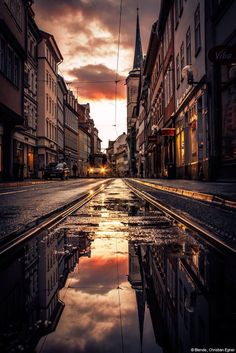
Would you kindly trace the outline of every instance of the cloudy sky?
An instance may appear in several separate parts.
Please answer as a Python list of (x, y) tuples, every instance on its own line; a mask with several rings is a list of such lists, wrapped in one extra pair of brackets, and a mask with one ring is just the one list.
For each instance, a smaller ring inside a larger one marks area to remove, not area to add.
[[(43, 0), (35, 0), (34, 10), (36, 14), (36, 21), (40, 28), (54, 35), (64, 59), (59, 68), (61, 73), (69, 84), (69, 88), (73, 90), (80, 103), (90, 102), (91, 116), (94, 120), (100, 136), (103, 141), (102, 147), (106, 149), (109, 139), (113, 140), (126, 129), (126, 92), (125, 79), (128, 73), (132, 69), (134, 50), (136, 19), (136, 8), (139, 7), (140, 22), (143, 52), (146, 53), (152, 23), (157, 19), (160, 0), (123, 0), (120, 40), (120, 48), (118, 64), (118, 77), (120, 81), (117, 85), (117, 99), (115, 105), (115, 80), (117, 67), (118, 37), (120, 0), (59, 0), (55, 1)], [(109, 81), (100, 83), (97, 81)]]

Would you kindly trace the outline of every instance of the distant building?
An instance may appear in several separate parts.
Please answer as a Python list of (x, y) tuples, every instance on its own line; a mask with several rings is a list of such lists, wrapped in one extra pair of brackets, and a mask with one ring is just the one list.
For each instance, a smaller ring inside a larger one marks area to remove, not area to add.
[(65, 159), (72, 176), (73, 174), (73, 167), (74, 163), (77, 167), (78, 160), (78, 121), (79, 117), (78, 110), (78, 103), (72, 92), (73, 91), (68, 91), (65, 97), (64, 103), (65, 105), (65, 123), (64, 127), (65, 137)]
[(110, 174), (111, 176), (115, 176), (116, 174), (116, 164), (114, 150), (114, 145), (115, 141), (110, 141), (109, 139), (108, 144), (108, 148), (106, 150), (107, 159), (109, 170), (110, 168)]
[(58, 66), (62, 61), (63, 59), (55, 40), (52, 34), (41, 31), (42, 40), (40, 41), (38, 49), (38, 122), (37, 126), (38, 146), (38, 164), (39, 176), (41, 176), (42, 172), (46, 165), (52, 162), (57, 162), (57, 120), (57, 82)]
[(90, 118), (90, 108), (89, 103), (85, 104), (78, 104), (78, 112), (79, 116), (78, 125), (78, 176), (81, 177), (86, 177), (87, 175), (88, 168), (89, 162), (89, 157), (91, 153), (91, 141)]
[(125, 132), (119, 136), (115, 141), (113, 145), (113, 150), (115, 162), (115, 176), (122, 177), (128, 176), (129, 172), (128, 155), (128, 151), (127, 136)]
[(62, 76), (58, 75), (58, 79), (57, 106), (57, 143), (58, 151), (57, 149), (58, 157), (58, 161), (64, 161), (65, 159), (65, 131), (64, 127), (65, 123), (65, 114), (64, 97), (65, 97), (67, 93), (67, 89), (66, 84)]

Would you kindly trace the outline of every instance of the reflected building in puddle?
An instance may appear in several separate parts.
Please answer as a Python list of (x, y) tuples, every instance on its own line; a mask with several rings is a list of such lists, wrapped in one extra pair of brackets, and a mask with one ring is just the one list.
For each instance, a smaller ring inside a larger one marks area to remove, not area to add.
[(235, 347), (234, 333), (236, 328), (236, 321), (235, 310), (236, 306), (235, 299), (236, 295), (235, 260), (229, 256), (227, 258), (221, 253), (209, 247), (205, 248), (194, 240), (188, 241), (183, 240), (177, 243), (158, 245), (148, 245), (129, 242), (129, 261), (130, 267), (129, 280), (135, 291), (142, 289), (145, 293), (145, 300), (149, 309), (152, 320), (153, 328), (157, 343), (162, 347), (164, 353), (188, 353), (192, 347), (202, 348), (213, 347)]
[(69, 272), (73, 270), (81, 255), (89, 254), (90, 245), (90, 241), (86, 240), (84, 236), (76, 238), (72, 244), (65, 228), (50, 232), (46, 231), (34, 238), (28, 241), (20, 248), (13, 252), (5, 258), (1, 258), (0, 268), (1, 280), (0, 301), (1, 305), (0, 328), (0, 352), (18, 352), (22, 351), (31, 353), (39, 340), (42, 336), (55, 330), (64, 307), (64, 303), (60, 299), (59, 290), (64, 286)]

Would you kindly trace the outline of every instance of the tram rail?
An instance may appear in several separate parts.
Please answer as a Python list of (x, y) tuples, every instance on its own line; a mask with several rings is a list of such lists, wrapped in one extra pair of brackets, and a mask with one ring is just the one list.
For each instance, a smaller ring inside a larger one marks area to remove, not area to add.
[(7, 255), (7, 254), (20, 246), (24, 245), (25, 242), (46, 230), (50, 231), (69, 216), (75, 212), (87, 203), (102, 191), (112, 181), (108, 179), (101, 185), (91, 189), (89, 191), (82, 194), (75, 200), (64, 206), (51, 212), (51, 213), (43, 217), (43, 219), (38, 219), (34, 221), (29, 224), (27, 230), (23, 231), (15, 232), (10, 234), (4, 238), (2, 244), (0, 244), (0, 260)]
[(137, 187), (132, 184), (126, 179), (124, 181), (127, 186), (132, 190), (134, 194), (138, 196), (139, 198), (144, 200), (168, 216), (175, 221), (179, 222), (192, 231), (203, 237), (205, 241), (209, 241), (212, 244), (219, 247), (223, 250), (229, 251), (230, 252), (236, 254), (236, 248), (219, 237), (216, 233), (212, 232), (206, 228), (191, 219), (180, 213), (176, 211), (172, 210), (167, 206), (160, 202), (154, 197), (148, 193), (144, 191), (142, 191)]

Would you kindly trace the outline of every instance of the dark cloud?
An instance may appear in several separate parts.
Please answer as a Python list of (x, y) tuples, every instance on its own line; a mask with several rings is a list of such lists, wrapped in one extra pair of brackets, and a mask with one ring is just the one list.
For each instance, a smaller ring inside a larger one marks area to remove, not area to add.
[(113, 43), (112, 39), (108, 38), (109, 39), (105, 38), (93, 37), (91, 36), (85, 44), (81, 44), (73, 46), (68, 45), (69, 50), (68, 51), (68, 55), (73, 55), (71, 56), (78, 55), (78, 56), (82, 54), (88, 55), (91, 54), (91, 48), (93, 52), (93, 55), (102, 55), (100, 56), (107, 55), (114, 55), (117, 53), (114, 51), (112, 51), (111, 46)]
[[(117, 40), (118, 33), (119, 13), (120, 2), (116, 0), (106, 0), (102, 1), (88, 0), (60, 0), (56, 1), (40, 0), (36, 0), (35, 5), (35, 11), (44, 22), (46, 18), (48, 22), (61, 22), (67, 29), (71, 33), (80, 35), (81, 33), (89, 35), (90, 30), (88, 27), (90, 23), (95, 22), (99, 24), (101, 28), (109, 32), (113, 36), (114, 40)], [(123, 2), (121, 34), (121, 45), (125, 47), (133, 48), (134, 44), (136, 13), (136, 7), (133, 1)], [(146, 0), (144, 5), (140, 5), (140, 22), (142, 38), (145, 52), (147, 44), (152, 24), (158, 18), (159, 5), (160, 1), (154, 0)], [(71, 22), (71, 16), (74, 16), (76, 22)]]
[[(78, 90), (78, 94), (79, 98), (84, 98), (92, 100), (97, 100), (106, 99), (113, 100), (115, 97), (115, 83), (116, 75), (115, 71), (110, 69), (103, 64), (93, 65), (90, 64), (79, 68), (74, 68), (68, 71), (68, 74), (76, 79), (72, 81), (71, 85)], [(124, 87), (125, 79), (124, 75), (117, 78), (121, 81), (117, 83), (117, 99), (125, 99), (125, 85)], [(107, 80), (109, 82), (103, 82)]]

